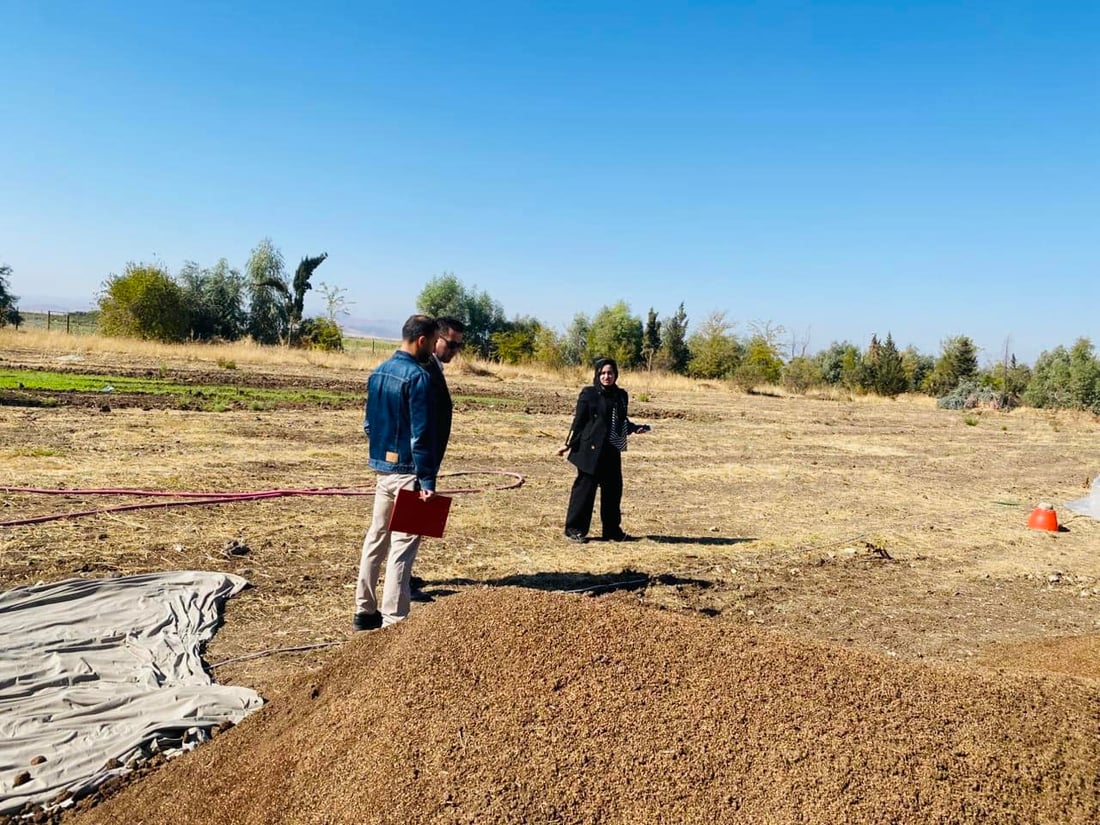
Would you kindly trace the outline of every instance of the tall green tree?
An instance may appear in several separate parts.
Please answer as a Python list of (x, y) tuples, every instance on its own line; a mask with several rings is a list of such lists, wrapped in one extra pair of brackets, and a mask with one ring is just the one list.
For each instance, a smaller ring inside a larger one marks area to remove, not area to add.
[(838, 342), (833, 341), (827, 349), (817, 354), (815, 358), (823, 380), (826, 384), (844, 386), (848, 389), (855, 389), (858, 385), (862, 357), (859, 349), (849, 341)]
[(467, 292), (461, 281), (452, 273), (444, 272), (443, 274), (428, 281), (422, 289), (417, 299), (417, 310), (432, 317), (447, 316), (459, 318), (465, 322), (468, 299)]
[(297, 345), (303, 318), (305, 294), (311, 287), (311, 278), (315, 270), (328, 256), (326, 251), (319, 256), (303, 258), (296, 269), (292, 284), (292, 291), (285, 296), (289, 304), (287, 312), (290, 344)]
[(684, 305), (681, 301), (676, 312), (664, 320), (661, 330), (661, 342), (659, 362), (663, 367), (676, 374), (686, 374), (691, 356), (691, 352), (687, 342), (687, 334), (688, 323)]
[(980, 377), (980, 383), (993, 389), (999, 394), (998, 405), (1002, 408), (1011, 408), (1020, 404), (1024, 393), (1031, 378), (1031, 369), (1025, 364), (1019, 364), (1014, 353), (1010, 352), (1010, 339), (1006, 338), (1003, 347), (1001, 360), (988, 369), (983, 371)]
[(1100, 412), (1100, 365), (1094, 353), (1091, 341), (1086, 338), (1079, 338), (1069, 351), (1062, 346), (1041, 353), (1033, 368), (1030, 381), (1023, 395), (1024, 402), (1032, 406), (1043, 408), (1067, 408)]
[(789, 391), (801, 394), (813, 387), (823, 383), (819, 363), (813, 358), (802, 355), (796, 355), (783, 367), (782, 378), (783, 386)]
[(941, 345), (941, 353), (932, 371), (925, 379), (924, 389), (931, 394), (937, 396), (945, 395), (955, 388), (962, 381), (976, 378), (978, 372), (977, 349), (973, 342), (968, 336), (959, 335), (944, 340)]
[(543, 328), (537, 319), (529, 317), (517, 317), (505, 325), (505, 329), (491, 334), (492, 356), (505, 363), (518, 364), (535, 360), (536, 346)]
[(926, 377), (935, 367), (935, 360), (931, 355), (920, 353), (916, 347), (909, 345), (901, 354), (903, 369), (907, 382), (907, 390), (913, 392), (920, 392)]
[(724, 311), (717, 311), (710, 314), (688, 340), (690, 355), (686, 371), (689, 376), (697, 378), (722, 378), (731, 377), (741, 362), (745, 350), (733, 333), (733, 324), (727, 320)]
[(22, 319), (17, 307), (18, 297), (10, 292), (10, 280), (12, 273), (12, 268), (4, 263), (0, 268), (0, 328), (9, 324), (18, 326)]
[(908, 384), (901, 356), (893, 340), (892, 335), (888, 332), (885, 342), (880, 342), (876, 335), (872, 335), (871, 343), (863, 358), (863, 388), (878, 395), (893, 398), (906, 391)]
[(585, 364), (589, 347), (588, 341), (591, 323), (588, 317), (583, 313), (576, 313), (570, 325), (561, 340), (561, 355), (564, 364), (570, 366), (579, 366)]
[(489, 357), (492, 350), (492, 334), (506, 330), (506, 321), (502, 306), (492, 299), (487, 292), (467, 289), (453, 273), (446, 273), (428, 281), (417, 298), (417, 308), (419, 312), (435, 317), (444, 316), (456, 317), (465, 323), (464, 340), (468, 349), (473, 349), (483, 357)]
[(534, 359), (539, 363), (551, 369), (558, 370), (562, 369), (566, 364), (563, 351), (562, 340), (551, 327), (542, 326), (537, 333), (535, 341)]
[(183, 288), (160, 265), (128, 263), (121, 275), (110, 275), (104, 283), (98, 301), (100, 331), (107, 336), (140, 338), (169, 342), (185, 340), (189, 327), (189, 315)]
[(289, 340), (289, 316), (286, 298), (290, 291), (286, 281), (284, 260), (281, 252), (269, 238), (265, 238), (252, 251), (247, 263), (245, 272), (249, 292), (248, 333), (256, 343), (268, 345)]
[(240, 272), (230, 267), (226, 259), (222, 257), (213, 268), (204, 268), (192, 261), (186, 262), (176, 278), (183, 290), (189, 317), (190, 334), (193, 339), (200, 340), (220, 339), (230, 341), (239, 339), (247, 330), (247, 314), (244, 307), (245, 281)]
[(741, 359), (733, 373), (733, 379), (738, 386), (748, 392), (761, 385), (778, 384), (782, 374), (783, 362), (779, 352), (778, 335), (770, 335), (765, 331), (757, 330), (744, 345)]
[(587, 360), (591, 362), (600, 357), (610, 357), (615, 359), (621, 369), (634, 367), (640, 362), (642, 345), (643, 329), (640, 319), (631, 314), (629, 305), (622, 300), (613, 305), (602, 307), (593, 318), (588, 335)]
[(1088, 338), (1081, 337), (1070, 348), (1070, 369), (1069, 374), (1071, 395), (1077, 408), (1094, 412), (1100, 412), (1100, 363), (1095, 356), (1092, 343)]
[(651, 307), (648, 313), (647, 320), (643, 331), (641, 353), (647, 370), (652, 371), (661, 345), (661, 339), (660, 335), (661, 323), (658, 319), (656, 311)]

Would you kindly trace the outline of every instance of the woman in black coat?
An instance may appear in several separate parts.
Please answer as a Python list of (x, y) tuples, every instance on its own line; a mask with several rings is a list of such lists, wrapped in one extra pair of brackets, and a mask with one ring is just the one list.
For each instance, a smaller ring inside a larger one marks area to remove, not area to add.
[(601, 499), (600, 510), (603, 540), (623, 541), (629, 538), (621, 526), (621, 500), (623, 487), (620, 452), (627, 450), (627, 434), (649, 432), (649, 426), (632, 423), (627, 417), (628, 395), (617, 385), (618, 369), (614, 359), (604, 358), (596, 361), (593, 385), (582, 388), (578, 399), (575, 415), (564, 447), (558, 451), (558, 455), (569, 453), (568, 460), (577, 467), (578, 473), (572, 487), (565, 525), (565, 535), (569, 540), (579, 543), (587, 542), (598, 487)]

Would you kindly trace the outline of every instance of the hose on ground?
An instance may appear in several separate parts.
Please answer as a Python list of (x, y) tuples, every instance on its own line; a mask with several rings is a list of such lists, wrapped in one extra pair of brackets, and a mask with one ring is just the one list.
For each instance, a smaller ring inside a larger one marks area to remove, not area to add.
[[(98, 514), (114, 513), (148, 509), (190, 506), (202, 506), (298, 496), (374, 496), (376, 491), (343, 488), (297, 489), (278, 489), (244, 492), (164, 491), (121, 488), (102, 488), (82, 489), (0, 486), (0, 492), (36, 495), (84, 496), (129, 496), (151, 498), (171, 498), (175, 500), (136, 503), (71, 512), (51, 514), (0, 522), (0, 527), (11, 527), (38, 524), (59, 520), (80, 518)], [(496, 487), (462, 487), (438, 490), (443, 495), (468, 494), (513, 489), (522, 486), (525, 480), (520, 473), (501, 470), (469, 470), (440, 473), (439, 479), (476, 475), (499, 475), (512, 478), (512, 482)]]

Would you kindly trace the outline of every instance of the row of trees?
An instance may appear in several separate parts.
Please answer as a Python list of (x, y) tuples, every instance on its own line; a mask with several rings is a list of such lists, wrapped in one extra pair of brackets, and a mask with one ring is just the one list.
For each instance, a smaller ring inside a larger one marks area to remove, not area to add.
[(100, 331), (106, 335), (170, 341), (232, 341), (248, 336), (259, 344), (280, 344), (335, 349), (342, 349), (342, 334), (336, 317), (348, 311), (343, 289), (318, 285), (328, 303), (328, 317), (303, 318), (305, 293), (312, 288), (311, 279), (314, 271), (328, 256), (303, 257), (292, 278), (287, 277), (283, 255), (268, 238), (263, 240), (251, 253), (243, 274), (221, 259), (212, 267), (204, 267), (188, 261), (174, 277), (162, 264), (128, 263), (121, 274), (108, 276), (98, 299)]
[(623, 302), (601, 308), (593, 317), (578, 313), (562, 334), (527, 316), (506, 320), (502, 308), (485, 293), (466, 289), (452, 273), (430, 280), (418, 297), (417, 309), (426, 314), (459, 316), (468, 322), (466, 337), (482, 356), (510, 363), (536, 362), (552, 368), (589, 364), (598, 356), (614, 357), (622, 367), (677, 373), (697, 378), (729, 380), (748, 391), (763, 385), (780, 385), (800, 394), (817, 387), (836, 387), (852, 392), (894, 397), (904, 393), (923, 393), (939, 398), (944, 406), (964, 406), (982, 403), (1005, 407), (1023, 403), (1037, 407), (1075, 408), (1100, 413), (1100, 364), (1088, 339), (1080, 339), (1068, 350), (1062, 347), (1042, 354), (1033, 368), (1018, 363), (1007, 347), (995, 365), (979, 368), (977, 347), (969, 336), (959, 335), (944, 340), (937, 358), (910, 347), (900, 351), (889, 332), (883, 340), (874, 334), (865, 350), (849, 342), (835, 342), (821, 353), (783, 356), (783, 328), (769, 324), (751, 324), (747, 335), (739, 336), (724, 312), (710, 313), (690, 335), (684, 304), (663, 319), (650, 307), (644, 322)]
[[(702, 379), (729, 380), (746, 390), (765, 385), (782, 385), (795, 393), (828, 386), (891, 397), (909, 392), (935, 395), (945, 407), (980, 403), (1083, 409), (1100, 413), (1100, 363), (1088, 338), (1041, 354), (1033, 367), (1017, 363), (1007, 347), (995, 364), (979, 369), (977, 346), (963, 334), (943, 340), (938, 358), (910, 347), (900, 351), (888, 332), (884, 340), (874, 334), (866, 350), (848, 342), (835, 342), (818, 354), (783, 353), (783, 327), (755, 323), (741, 336), (723, 311), (709, 314), (691, 332), (683, 303), (663, 319), (650, 307), (644, 322), (622, 301), (602, 308), (592, 317), (579, 313), (561, 334), (531, 316), (506, 319), (502, 306), (485, 292), (466, 288), (454, 274), (446, 273), (427, 282), (417, 299), (417, 310), (434, 316), (449, 315), (465, 320), (468, 346), (481, 357), (509, 363), (535, 362), (551, 368), (589, 364), (598, 356), (613, 356), (622, 367), (675, 373)], [(341, 349), (343, 343), (338, 317), (349, 313), (344, 289), (318, 285), (328, 307), (325, 317), (303, 318), (303, 306), (313, 273), (328, 255), (303, 258), (292, 279), (287, 276), (283, 256), (268, 238), (252, 250), (243, 274), (222, 260), (209, 269), (188, 261), (174, 277), (162, 265), (128, 264), (121, 275), (110, 275), (99, 296), (99, 326), (102, 333), (162, 340), (235, 340), (249, 335), (257, 343)], [(0, 325), (20, 323), (16, 297), (10, 292), (11, 267), (0, 265)]]

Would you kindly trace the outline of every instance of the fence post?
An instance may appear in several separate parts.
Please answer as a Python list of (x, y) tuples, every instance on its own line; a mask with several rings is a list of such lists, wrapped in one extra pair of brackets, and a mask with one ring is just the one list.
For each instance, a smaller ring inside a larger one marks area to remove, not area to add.
[(70, 334), (70, 322), (71, 314), (67, 313), (66, 316), (66, 334)]
[(52, 315), (51, 311), (47, 310), (47, 331), (50, 331), (51, 327)]

